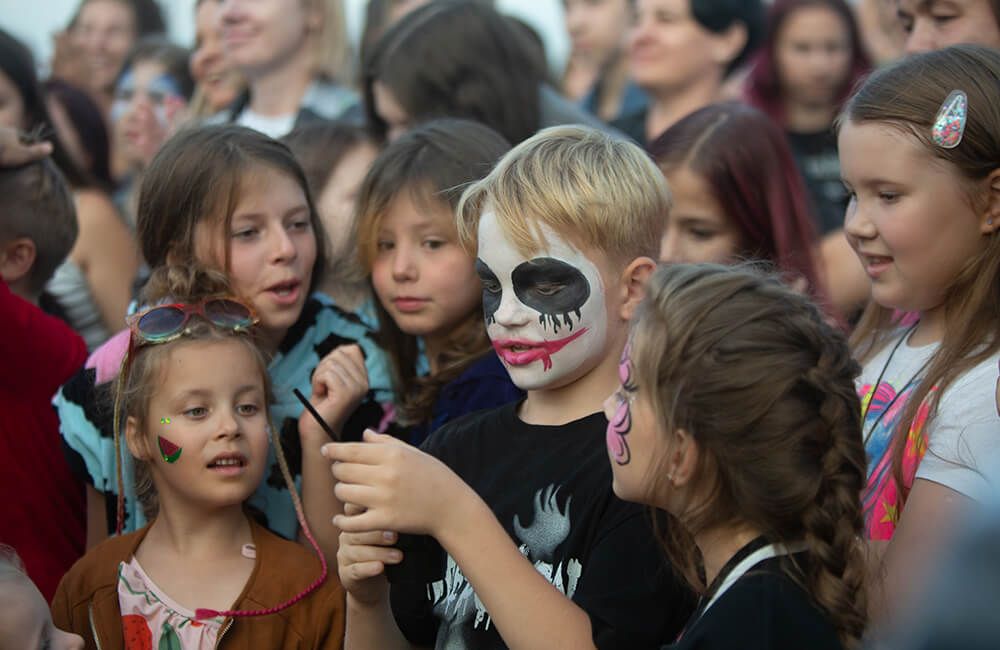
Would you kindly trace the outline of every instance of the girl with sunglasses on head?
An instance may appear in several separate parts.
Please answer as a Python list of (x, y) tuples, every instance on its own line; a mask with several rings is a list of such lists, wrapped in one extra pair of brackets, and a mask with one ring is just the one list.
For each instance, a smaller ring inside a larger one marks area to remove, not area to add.
[[(138, 202), (137, 229), (143, 255), (152, 270), (168, 264), (205, 266), (225, 271), (234, 292), (251, 305), (259, 316), (258, 342), (270, 359), (268, 370), (277, 395), (269, 411), (294, 476), (301, 476), (307, 515), (314, 526), (327, 526), (336, 504), (326, 501), (317, 511), (313, 496), (332, 490), (332, 478), (318, 448), (330, 438), (319, 427), (298, 427), (303, 408), (292, 389), (308, 394), (330, 425), (348, 439), (357, 439), (365, 427), (379, 425), (392, 395), (385, 356), (375, 344), (372, 330), (359, 318), (334, 306), (328, 297), (312, 292), (325, 263), (324, 234), (302, 171), (287, 147), (255, 131), (239, 126), (211, 126), (182, 131), (166, 143), (147, 168)], [(126, 349), (129, 334), (122, 332), (93, 354), (82, 371), (58, 392), (55, 401), (70, 462), (88, 483), (88, 546), (114, 532), (114, 505), (120, 492), (125, 494), (124, 530), (137, 530), (146, 520), (129, 479), (120, 491), (115, 480), (115, 453), (109, 391)], [(294, 540), (298, 527), (286, 487), (272, 458), (265, 478), (248, 502), (259, 510), (267, 529)], [(368, 373), (366, 383), (328, 374), (348, 362), (362, 365)], [(131, 463), (125, 462), (126, 477), (131, 475)]]
[(292, 496), (299, 522), (318, 559), (299, 545), (276, 536), (254, 521), (243, 507), (269, 470), (271, 380), (265, 354), (256, 345), (258, 317), (250, 304), (230, 294), (225, 275), (187, 267), (160, 267), (147, 286), (145, 303), (155, 305), (129, 318), (127, 351), (116, 386), (113, 414), (116, 450), (124, 445), (133, 459), (137, 495), (151, 523), (136, 532), (106, 540), (77, 562), (60, 583), (52, 607), (56, 627), (83, 635), (93, 647), (151, 647), (218, 648), (254, 646), (273, 648), (340, 648), (343, 629), (343, 593), (337, 581), (327, 580), (327, 564), (309, 529), (280, 445), (275, 446), (280, 472)]

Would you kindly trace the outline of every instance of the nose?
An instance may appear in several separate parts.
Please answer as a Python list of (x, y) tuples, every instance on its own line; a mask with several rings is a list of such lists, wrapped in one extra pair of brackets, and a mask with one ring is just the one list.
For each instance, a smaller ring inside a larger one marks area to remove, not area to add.
[(508, 289), (503, 292), (500, 303), (494, 315), (495, 322), (503, 327), (512, 329), (528, 325), (533, 319), (532, 312), (527, 309), (517, 298), (513, 290)]
[(844, 232), (850, 237), (861, 239), (872, 239), (878, 234), (874, 224), (868, 216), (865, 210), (861, 209), (856, 198), (852, 198), (845, 212)]
[(663, 262), (672, 263), (683, 262), (681, 241), (676, 229), (668, 226), (661, 240), (659, 256), (659, 261)]
[(914, 22), (912, 30), (906, 39), (904, 47), (906, 54), (912, 54), (926, 52), (937, 49), (936, 45), (933, 25), (927, 20), (917, 18)]
[(221, 0), (219, 4), (219, 19), (222, 25), (231, 24), (237, 22), (242, 19), (243, 13), (243, 4), (242, 0)]
[(394, 280), (398, 282), (406, 282), (416, 280), (419, 276), (417, 261), (415, 251), (408, 245), (398, 243), (393, 251), (392, 264), (392, 275)]
[(282, 226), (275, 229), (272, 239), (272, 253), (274, 262), (279, 263), (287, 263), (294, 260), (297, 256), (297, 248), (295, 243), (286, 229)]
[(217, 439), (232, 438), (240, 437), (241, 433), (237, 415), (234, 410), (225, 409), (220, 413), (216, 437)]

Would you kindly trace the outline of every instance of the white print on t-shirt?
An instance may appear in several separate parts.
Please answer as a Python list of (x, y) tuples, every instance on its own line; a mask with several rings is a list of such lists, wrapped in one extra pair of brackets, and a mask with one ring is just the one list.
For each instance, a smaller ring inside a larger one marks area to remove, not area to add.
[[(529, 526), (524, 526), (516, 514), (513, 523), (521, 554), (528, 559), (542, 576), (568, 597), (573, 597), (582, 571), (580, 560), (573, 559), (553, 565), (556, 550), (567, 538), (571, 529), (569, 510), (572, 497), (560, 508), (557, 499), (558, 487), (551, 485), (537, 491), (534, 500), (534, 517)], [(428, 585), (428, 598), (432, 601), (434, 613), (441, 621), (436, 648), (467, 648), (464, 629), (471, 620), (473, 628), (489, 629), (491, 622), (489, 615), (459, 567), (449, 554), (443, 580)]]

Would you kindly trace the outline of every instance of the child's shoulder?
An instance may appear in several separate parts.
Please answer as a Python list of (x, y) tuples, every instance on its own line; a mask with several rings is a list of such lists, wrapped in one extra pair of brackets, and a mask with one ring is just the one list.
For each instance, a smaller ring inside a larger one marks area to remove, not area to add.
[(134, 532), (108, 538), (92, 548), (71, 567), (60, 583), (58, 590), (73, 606), (77, 602), (88, 600), (98, 589), (117, 586), (119, 565), (130, 558), (138, 547), (148, 528), (147, 527)]

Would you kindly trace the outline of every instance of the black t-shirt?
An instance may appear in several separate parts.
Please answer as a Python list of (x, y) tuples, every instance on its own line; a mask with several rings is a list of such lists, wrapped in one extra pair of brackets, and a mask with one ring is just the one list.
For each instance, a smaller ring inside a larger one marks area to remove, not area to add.
[[(679, 640), (661, 650), (728, 650), (738, 647), (742, 650), (842, 650), (836, 629), (803, 588), (782, 568), (791, 564), (789, 557), (778, 557), (765, 560), (756, 565), (724, 592), (708, 610), (703, 609), (726, 576), (743, 559), (766, 544), (766, 540), (758, 538), (739, 551), (723, 568), (710, 586)], [(798, 566), (805, 566), (806, 553), (799, 553), (792, 556)]]
[(825, 235), (832, 231), (843, 228), (845, 212), (850, 197), (841, 179), (836, 134), (831, 128), (817, 133), (788, 133), (787, 137), (797, 165), (805, 181), (806, 186), (816, 217), (816, 222), (820, 235)]
[[(600, 412), (562, 426), (533, 426), (516, 417), (517, 403), (458, 419), (431, 435), (422, 448), (442, 460), (484, 499), (520, 550), (542, 575), (589, 614), (597, 648), (656, 648), (674, 638), (692, 610), (693, 598), (668, 566), (654, 538), (647, 512), (640, 506), (618, 500), (611, 490), (611, 470), (604, 440), (607, 421)], [(426, 537), (416, 545), (419, 557), (404, 550), (404, 556), (420, 561), (407, 566), (408, 560), (391, 577), (391, 603), (398, 626), (412, 644), (441, 648), (506, 648), (491, 619), (454, 561)]]

